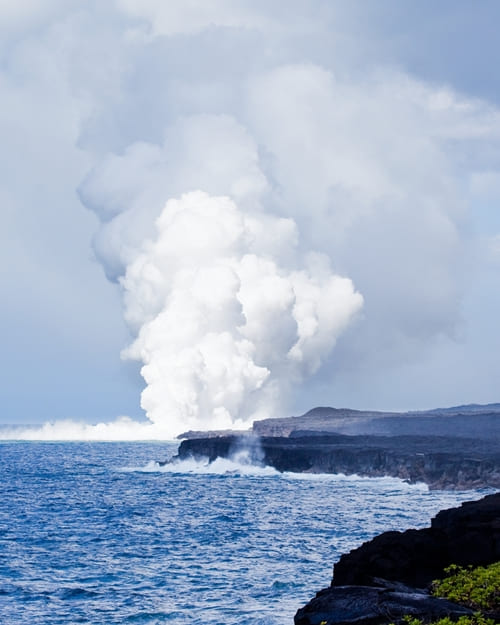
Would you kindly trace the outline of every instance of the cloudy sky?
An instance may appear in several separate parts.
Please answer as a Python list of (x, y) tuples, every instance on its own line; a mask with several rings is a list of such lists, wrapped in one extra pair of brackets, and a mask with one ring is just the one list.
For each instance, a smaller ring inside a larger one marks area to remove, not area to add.
[(500, 6), (495, 0), (400, 1), (261, 0), (0, 0), (0, 163), (2, 335), (0, 423), (33, 424), (54, 421), (111, 422), (123, 415), (166, 427), (164, 431), (247, 422), (258, 416), (298, 414), (316, 405), (398, 410), (499, 401), (500, 347), (500, 89), (498, 27)]

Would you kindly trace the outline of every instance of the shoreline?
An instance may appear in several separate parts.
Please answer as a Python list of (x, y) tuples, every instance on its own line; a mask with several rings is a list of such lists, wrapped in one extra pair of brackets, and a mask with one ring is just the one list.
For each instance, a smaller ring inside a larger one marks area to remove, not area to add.
[(325, 434), (288, 437), (262, 437), (233, 435), (188, 439), (181, 442), (176, 458), (214, 461), (218, 458), (232, 458), (243, 452), (250, 463), (270, 466), (281, 472), (357, 475), (361, 477), (395, 477), (412, 484), (423, 483), (433, 490), (475, 490), (479, 488), (500, 488), (500, 452), (495, 441), (491, 442), (447, 437), (433, 437), (401, 436), (397, 437), (355, 436)]
[(280, 418), (270, 418), (254, 422), (251, 430), (245, 432), (229, 431), (191, 431), (180, 435), (179, 459), (207, 459), (211, 463), (217, 458), (231, 458), (244, 451), (251, 463), (268, 465), (281, 472), (355, 474), (361, 477), (396, 477), (413, 484), (422, 482), (434, 490), (465, 490), (483, 488), (500, 489), (500, 404), (473, 405), (434, 409), (429, 411), (396, 413), (325, 407), (314, 408), (303, 415)]
[[(453, 565), (464, 567), (488, 566), (500, 561), (500, 492), (475, 501), (464, 502), (460, 507), (443, 510), (432, 519), (430, 527), (418, 530), (394, 531), (385, 532), (345, 554), (335, 563), (330, 586), (316, 593), (315, 597), (297, 611), (294, 620), (295, 625), (345, 625), (367, 625), (405, 622), (405, 615), (428, 622), (445, 617), (471, 616), (474, 612), (463, 605), (432, 596), (429, 591), (433, 581), (444, 577), (446, 567)], [(494, 617), (496, 623), (499, 616), (498, 607)]]

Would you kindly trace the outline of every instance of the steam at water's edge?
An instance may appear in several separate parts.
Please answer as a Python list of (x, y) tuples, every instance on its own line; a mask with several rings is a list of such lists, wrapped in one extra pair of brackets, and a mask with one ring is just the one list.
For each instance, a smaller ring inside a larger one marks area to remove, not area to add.
[[(136, 258), (128, 266), (121, 282), (124, 291), (125, 317), (132, 328), (137, 328), (137, 338), (123, 355), (143, 362), (142, 374), (148, 386), (142, 394), (142, 405), (152, 423), (175, 434), (187, 429), (243, 427), (260, 417), (276, 415), (286, 390), (318, 369), (335, 344), (337, 337), (362, 306), (362, 296), (355, 292), (351, 280), (332, 274), (327, 256), (317, 253), (299, 254), (296, 248), (297, 231), (294, 221), (256, 212), (241, 211), (229, 197), (213, 197), (201, 192), (193, 192), (168, 202), (156, 223), (157, 233), (154, 240), (145, 242)], [(285, 265), (283, 247), (294, 257), (294, 265)]]
[[(496, 42), (489, 29), (495, 11), (489, 5), (457, 12), (452, 5), (413, 14), (368, 7), (367, 3), (311, 2), (274, 3), (218, 0), (203, 3), (186, 0), (117, 0), (111, 3), (26, 0), (2, 4), (0, 11), (3, 166), (0, 170), (6, 272), (2, 272), (4, 347), (2, 422), (37, 423), (74, 416), (76, 420), (107, 423), (96, 428), (62, 423), (42, 426), (39, 437), (159, 437), (163, 428), (209, 427), (235, 419), (243, 428), (253, 416), (300, 414), (317, 405), (400, 411), (495, 400), (500, 340), (496, 322), (499, 306), (500, 111), (497, 85), (481, 73)], [(173, 224), (156, 225), (168, 202), (181, 203), (193, 191), (234, 204), (233, 219), (217, 243), (199, 212), (182, 210), (184, 222), (204, 222), (212, 248), (196, 277), (178, 285), (191, 269), (182, 236), (170, 236), (171, 255), (161, 243)], [(316, 311), (292, 309), (287, 298), (298, 289), (309, 307), (311, 283), (323, 290), (333, 272), (349, 279), (364, 299), (362, 314), (332, 333), (339, 338), (331, 350), (329, 328), (323, 323), (324, 351), (309, 336)], [(257, 340), (259, 311), (254, 308), (257, 281), (262, 303), (271, 299), (269, 338)], [(159, 346), (166, 325), (171, 335), (195, 320), (197, 329), (166, 341), (182, 354), (182, 362)], [(115, 419), (118, 414), (139, 415), (140, 393), (146, 387), (143, 402), (150, 418), (145, 425)], [(221, 311), (207, 310), (206, 293), (193, 295), (194, 281), (223, 299)], [(483, 42), (462, 63), (463, 42), (473, 37)], [(244, 227), (231, 250), (223, 248), (233, 226)], [(422, 26), (433, 24), (425, 50), (420, 46)], [(118, 363), (123, 348), (140, 366)], [(121, 317), (125, 310), (131, 332), (128, 336)], [(285, 311), (279, 324), (274, 322), (280, 305)], [(147, 380), (137, 379), (141, 365)]]

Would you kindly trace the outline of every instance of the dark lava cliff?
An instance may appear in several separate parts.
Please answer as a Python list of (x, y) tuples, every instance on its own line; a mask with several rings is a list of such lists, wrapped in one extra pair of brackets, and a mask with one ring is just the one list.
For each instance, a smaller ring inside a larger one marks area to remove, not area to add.
[(218, 457), (228, 458), (246, 449), (250, 461), (271, 466), (280, 471), (355, 474), (372, 477), (385, 476), (397, 477), (413, 483), (423, 482), (436, 489), (464, 489), (480, 487), (500, 487), (500, 451), (496, 441), (442, 437), (406, 436), (387, 437), (377, 436), (353, 436), (326, 434), (312, 435), (296, 433), (290, 437), (278, 437), (226, 436), (183, 440), (177, 453), (180, 459), (190, 458), (214, 460)]
[(250, 461), (275, 467), (278, 471), (356, 474), (369, 477), (392, 476), (412, 482), (423, 482), (436, 489), (465, 489), (481, 487), (500, 488), (500, 404), (471, 405), (413, 413), (392, 413), (329, 408), (316, 408), (299, 417), (268, 419), (255, 422), (250, 432), (187, 432), (177, 454), (180, 459), (191, 457), (212, 461), (219, 457), (230, 457), (244, 449)]
[[(472, 611), (445, 600), (431, 597), (426, 590), (432, 581), (443, 576), (444, 568), (452, 564), (479, 566), (491, 564), (500, 560), (500, 493), (486, 496), (478, 502), (468, 502), (457, 508), (442, 511), (431, 521), (431, 527), (420, 530), (408, 530), (404, 532), (386, 532), (340, 558), (335, 565), (331, 586), (321, 591), (305, 606), (297, 611), (294, 625), (376, 625), (388, 623), (401, 623), (405, 614), (427, 621), (449, 616), (453, 620)], [(498, 623), (500, 614), (495, 613), (489, 615)]]

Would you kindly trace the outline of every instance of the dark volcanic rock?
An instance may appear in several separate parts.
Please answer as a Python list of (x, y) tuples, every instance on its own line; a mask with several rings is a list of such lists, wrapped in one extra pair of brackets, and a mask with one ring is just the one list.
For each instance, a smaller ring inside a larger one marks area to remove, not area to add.
[(182, 459), (191, 458), (199, 459), (206, 458), (212, 463), (218, 457), (226, 458), (233, 454), (237, 444), (238, 437), (234, 436), (221, 436), (219, 437), (199, 438), (189, 439), (182, 441), (178, 450), (178, 458)]
[(331, 587), (321, 591), (305, 606), (298, 611), (295, 617), (295, 625), (377, 625), (385, 623), (401, 623), (404, 615), (411, 615), (427, 622), (448, 616), (453, 620), (471, 611), (448, 601), (431, 597), (423, 587), (428, 586), (431, 581), (442, 576), (444, 568), (451, 564), (472, 565), (487, 565), (500, 560), (500, 492), (474, 502), (467, 502), (460, 507), (440, 512), (432, 521), (430, 528), (400, 532), (387, 532), (364, 544), (359, 548), (342, 557), (334, 567), (334, 575)]
[(193, 458), (198, 460), (206, 459), (211, 463), (218, 458), (231, 458), (242, 452), (247, 452), (249, 461), (256, 463), (261, 463), (263, 459), (260, 439), (258, 437), (246, 435), (232, 435), (215, 437), (190, 439), (182, 441), (178, 450), (178, 454), (176, 458), (180, 459)]
[(500, 560), (500, 493), (488, 496), (477, 502), (465, 502), (461, 507), (442, 511), (432, 520), (431, 529), (446, 536), (447, 554), (447, 561), (462, 565), (470, 564), (475, 565), (483, 565)]
[(488, 496), (477, 502), (468, 502), (460, 507), (440, 512), (431, 523), (431, 527), (420, 530), (410, 530), (403, 532), (386, 532), (340, 558), (335, 565), (332, 585), (339, 586), (358, 584), (364, 585), (372, 583), (373, 578), (381, 578), (398, 581), (415, 587), (426, 587), (432, 580), (441, 576), (444, 568), (450, 564), (471, 565), (484, 565), (500, 560), (500, 492)]
[[(483, 487), (500, 488), (500, 404), (490, 404), (485, 406), (473, 405), (419, 412), (393, 413), (330, 408), (316, 408), (299, 417), (276, 418), (257, 421), (253, 424), (252, 432), (238, 433), (229, 431), (187, 432), (180, 436), (187, 438), (179, 447), (179, 457), (206, 457), (211, 461), (218, 457), (227, 457), (234, 453), (234, 449), (250, 445), (250, 458), (254, 460), (256, 451), (259, 460), (281, 471), (342, 473), (373, 477), (390, 476), (401, 478), (412, 483), (423, 482), (436, 489), (463, 489)], [(261, 445), (252, 442), (259, 439)]]
[(241, 448), (248, 448), (250, 459), (272, 466), (280, 471), (355, 474), (372, 477), (389, 476), (398, 477), (413, 483), (425, 482), (432, 488), (465, 489), (485, 486), (500, 487), (500, 452), (496, 441), (434, 436), (354, 436), (326, 433), (295, 432), (291, 437), (224, 436), (183, 440), (178, 451), (179, 458), (207, 458), (211, 461), (218, 457), (229, 457)]
[(427, 620), (433, 620), (445, 617), (452, 617), (457, 618), (464, 615), (471, 614), (471, 611), (446, 600), (432, 597), (425, 593), (421, 593), (409, 588), (404, 591), (382, 587), (350, 586), (329, 588), (319, 592), (314, 599), (296, 613), (294, 621), (296, 625), (374, 625), (392, 622), (400, 622), (405, 615), (409, 615)]
[(423, 588), (440, 575), (446, 563), (446, 548), (431, 529), (424, 530), (408, 530), (402, 533), (394, 531), (386, 532), (366, 543), (357, 549), (341, 557), (334, 567), (334, 578), (333, 585), (340, 586), (355, 584), (370, 584), (374, 578), (381, 578), (389, 580), (396, 580), (408, 585), (415, 587)]

